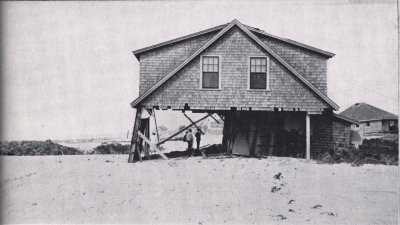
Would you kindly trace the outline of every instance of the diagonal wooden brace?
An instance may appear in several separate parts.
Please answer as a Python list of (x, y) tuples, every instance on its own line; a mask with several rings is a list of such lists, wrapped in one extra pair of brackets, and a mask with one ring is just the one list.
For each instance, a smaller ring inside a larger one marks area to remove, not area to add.
[(213, 119), (219, 124), (220, 124), (220, 123), (216, 118), (212, 116), (213, 115), (209, 113), (209, 116)]
[(173, 134), (167, 138), (159, 142), (156, 146), (158, 146), (168, 141), (179, 134), (188, 129), (195, 124), (207, 118), (208, 117), (210, 116), (208, 115), (205, 116), (191, 124), (185, 127), (177, 132)]
[(151, 143), (152, 142), (139, 131), (138, 132), (139, 137), (140, 137), (147, 143), (151, 146), (153, 146), (157, 152), (163, 159), (168, 160), (168, 157), (163, 154), (157, 147), (155, 144)]
[(202, 134), (203, 136), (204, 134), (204, 133), (191, 119), (191, 118), (184, 113), (182, 114), (197, 128)]

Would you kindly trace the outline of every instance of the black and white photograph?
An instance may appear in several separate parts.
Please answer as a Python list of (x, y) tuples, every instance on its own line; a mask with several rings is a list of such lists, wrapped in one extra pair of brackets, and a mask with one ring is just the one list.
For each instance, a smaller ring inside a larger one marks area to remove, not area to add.
[(0, 224), (226, 224), (395, 225), (399, 223), (399, 48), (399, 6), (397, 0), (231, 0), (185, 0), (133, 1), (1, 1), (0, 6), (1, 28), (0, 99)]

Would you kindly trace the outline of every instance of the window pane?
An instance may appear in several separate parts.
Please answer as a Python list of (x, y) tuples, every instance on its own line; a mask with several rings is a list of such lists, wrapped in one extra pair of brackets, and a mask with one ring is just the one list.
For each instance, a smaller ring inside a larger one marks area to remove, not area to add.
[(251, 68), (250, 72), (255, 72), (255, 66), (252, 65)]
[(209, 57), (203, 57), (203, 63), (205, 64), (209, 64)]
[(203, 71), (202, 83), (202, 87), (205, 88), (219, 88), (219, 78), (218, 73), (204, 72)]
[(266, 58), (262, 58), (261, 61), (261, 65), (266, 65)]
[(218, 63), (218, 57), (214, 57), (214, 64), (217, 65)]
[(266, 65), (262, 65), (264, 66), (261, 66), (261, 72), (265, 73), (266, 71)]
[(218, 65), (214, 65), (213, 68), (214, 66), (213, 70), (214, 68), (213, 72), (218, 72)]
[(266, 73), (251, 73), (250, 76), (250, 89), (266, 89)]

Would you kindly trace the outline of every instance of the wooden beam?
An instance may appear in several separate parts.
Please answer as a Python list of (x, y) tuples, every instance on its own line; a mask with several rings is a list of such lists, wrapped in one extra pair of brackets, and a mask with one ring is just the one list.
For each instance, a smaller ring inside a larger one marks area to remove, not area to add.
[(184, 112), (183, 114), (197, 129), (203, 134), (201, 135), (205, 135), (203, 131), (195, 124), (194, 123), (191, 119), (192, 118), (188, 117)]
[(189, 128), (195, 124), (207, 118), (208, 117), (210, 116), (208, 115), (205, 116), (191, 124), (185, 127), (181, 130), (173, 134), (167, 138), (157, 143), (159, 144), (155, 145), (158, 146), (162, 144), (176, 136)]
[[(129, 163), (133, 163), (135, 159), (139, 158), (140, 161), (142, 161), (141, 154), (138, 149), (137, 143), (138, 137), (138, 133), (141, 121), (141, 108), (138, 108), (136, 112), (135, 120), (133, 129), (131, 142), (131, 146), (129, 154), (128, 161)], [(136, 158), (135, 156), (136, 154)]]
[(311, 158), (310, 155), (310, 116), (307, 112), (306, 117), (306, 159), (310, 159)]
[(217, 114), (221, 120), (225, 122), (224, 117), (223, 119), (223, 115), (222, 117), (218, 112)]
[(157, 138), (157, 142), (159, 142), (159, 135), (157, 123), (155, 110), (154, 108), (153, 113), (155, 123)]
[(210, 117), (215, 120), (219, 125), (221, 123), (214, 117), (213, 116), (213, 115), (209, 113)]
[(138, 135), (147, 143), (151, 146), (153, 146), (157, 152), (163, 159), (168, 160), (168, 157), (163, 154), (157, 147), (155, 144), (151, 143), (151, 141), (144, 135), (139, 131), (138, 130)]

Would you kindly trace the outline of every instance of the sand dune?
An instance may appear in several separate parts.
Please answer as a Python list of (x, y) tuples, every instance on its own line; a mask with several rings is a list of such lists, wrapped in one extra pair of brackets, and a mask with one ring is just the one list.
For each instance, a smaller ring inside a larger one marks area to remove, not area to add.
[(346, 164), (324, 165), (300, 159), (270, 157), (266, 159), (242, 158), (221, 158), (203, 159), (199, 157), (180, 159), (146, 161), (142, 163), (128, 164), (126, 155), (82, 155), (78, 156), (41, 156), (27, 157), (4, 156), (0, 158), (2, 167), (1, 187), (3, 215), (3, 223), (117, 223), (220, 224), (397, 224), (398, 198), (397, 190), (398, 166), (370, 165), (352, 167)]

